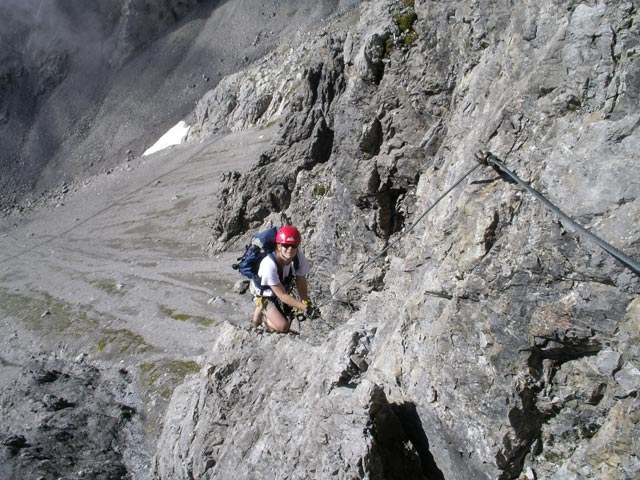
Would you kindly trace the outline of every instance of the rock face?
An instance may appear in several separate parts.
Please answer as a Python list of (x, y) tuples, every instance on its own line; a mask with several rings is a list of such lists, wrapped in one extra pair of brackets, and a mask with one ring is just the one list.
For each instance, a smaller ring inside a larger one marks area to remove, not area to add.
[(194, 139), (227, 129), (280, 122), (279, 138), (248, 174), (229, 173), (221, 199), (221, 215), (214, 219), (211, 252), (230, 247), (247, 232), (286, 217), (302, 230), (305, 251), (314, 261), (312, 288), (325, 320), (305, 323), (301, 337), (263, 336), (229, 327), (212, 350), (207, 367), (174, 394), (155, 461), (158, 478), (340, 478), (635, 479), (640, 471), (637, 437), (640, 433), (639, 272), (623, 265), (571, 229), (528, 194), (489, 167), (478, 167), (441, 201), (439, 196), (474, 166), (477, 152), (489, 151), (578, 222), (633, 258), (640, 258), (640, 183), (635, 171), (639, 139), (639, 13), (632, 2), (426, 2), (378, 0), (360, 4), (293, 48), (279, 50), (205, 95), (194, 112)]
[(34, 358), (10, 384), (3, 385), (3, 392), (0, 398), (0, 430), (3, 434), (0, 438), (0, 473), (3, 478), (66, 478), (70, 476), (99, 479), (131, 478), (146, 460), (142, 458), (129, 458), (141, 454), (124, 448), (127, 443), (140, 440), (129, 424), (134, 422), (136, 400), (130, 387), (131, 377), (123, 368), (115, 378), (104, 376), (96, 367), (84, 364), (81, 359), (71, 364), (51, 356), (51, 358)]
[[(640, 258), (640, 184), (636, 160), (640, 145), (639, 14), (635, 2), (356, 0), (233, 2), (185, 0), (58, 1), (1, 3), (0, 128), (3, 208), (35, 185), (44, 189), (133, 159), (178, 120), (187, 119), (192, 143), (250, 128), (279, 129), (275, 141), (256, 158), (253, 170), (224, 173), (208, 251), (239, 250), (252, 231), (289, 220), (302, 230), (304, 251), (313, 261), (310, 288), (323, 317), (304, 322), (299, 336), (271, 335), (222, 322), (200, 370), (173, 392), (152, 463), (156, 479), (232, 478), (509, 479), (632, 479), (640, 477), (640, 271), (611, 257), (550, 211), (503, 172), (476, 162), (491, 154), (575, 220), (636, 261)], [(0, 359), (10, 378), (0, 397), (0, 477), (147, 478), (141, 422), (133, 376), (104, 360), (104, 367), (53, 355), (32, 360), (24, 369)], [(210, 301), (211, 313), (241, 316), (227, 295)], [(168, 366), (154, 366), (147, 377), (171, 376)], [(190, 154), (198, 163), (218, 158), (209, 149), (206, 155)], [(15, 270), (3, 270), (4, 283), (10, 284)], [(190, 275), (181, 271), (177, 284), (189, 284)], [(146, 214), (175, 215), (164, 207)], [(61, 25), (77, 27), (68, 37)], [(197, 371), (195, 361), (183, 373)]]

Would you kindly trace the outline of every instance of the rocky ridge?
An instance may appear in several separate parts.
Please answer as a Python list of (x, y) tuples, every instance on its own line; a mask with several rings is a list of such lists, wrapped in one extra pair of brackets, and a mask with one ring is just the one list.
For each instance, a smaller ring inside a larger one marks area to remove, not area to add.
[[(302, 337), (263, 336), (229, 327), (212, 350), (206, 368), (174, 393), (155, 461), (159, 478), (225, 478), (241, 471), (246, 477), (319, 478), (634, 478), (640, 470), (636, 439), (639, 431), (639, 276), (566, 227), (531, 197), (486, 166), (476, 170), (413, 229), (412, 222), (473, 165), (479, 150), (489, 151), (582, 224), (635, 259), (639, 257), (640, 184), (633, 173), (638, 145), (638, 12), (633, 3), (599, 2), (457, 2), (380, 1), (365, 2), (283, 57), (277, 53), (207, 94), (196, 109), (194, 139), (209, 132), (279, 121), (280, 135), (250, 173), (226, 175), (210, 248), (212, 252), (238, 245), (252, 229), (280, 221), (282, 213), (302, 229), (305, 250), (315, 262), (311, 283), (325, 321), (305, 324)], [(352, 283), (336, 291), (385, 246), (398, 243)]]

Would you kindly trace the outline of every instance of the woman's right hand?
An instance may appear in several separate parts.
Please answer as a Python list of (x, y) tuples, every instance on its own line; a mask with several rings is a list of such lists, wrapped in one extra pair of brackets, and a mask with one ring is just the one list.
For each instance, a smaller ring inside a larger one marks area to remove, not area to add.
[(304, 302), (306, 305), (306, 309), (305, 307), (304, 313), (307, 317), (311, 319), (316, 317), (319, 316), (319, 312), (315, 307), (309, 300), (305, 300)]

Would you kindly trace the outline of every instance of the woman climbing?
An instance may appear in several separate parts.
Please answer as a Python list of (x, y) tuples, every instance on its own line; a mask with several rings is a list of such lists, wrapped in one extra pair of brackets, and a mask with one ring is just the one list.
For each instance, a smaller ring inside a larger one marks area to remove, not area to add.
[[(311, 271), (309, 261), (299, 249), (301, 238), (300, 232), (294, 226), (283, 226), (276, 232), (276, 247), (274, 252), (268, 255), (261, 261), (258, 271), (259, 284), (255, 280), (251, 282), (251, 290), (256, 307), (252, 321), (252, 326), (257, 327), (263, 323), (267, 329), (284, 333), (290, 331), (291, 323), (287, 317), (291, 314), (293, 309), (301, 310), (307, 317), (312, 317), (315, 311), (308, 298), (307, 274)], [(300, 300), (291, 295), (295, 283)]]

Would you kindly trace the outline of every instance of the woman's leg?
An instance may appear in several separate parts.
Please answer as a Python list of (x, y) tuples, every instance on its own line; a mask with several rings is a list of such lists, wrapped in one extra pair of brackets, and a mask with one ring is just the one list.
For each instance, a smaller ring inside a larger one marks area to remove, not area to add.
[(289, 331), (289, 322), (276, 305), (270, 302), (267, 309), (265, 313), (266, 319), (266, 325), (272, 329), (279, 332), (285, 333)]
[(262, 324), (262, 310), (259, 306), (255, 308), (252, 320), (252, 324), (255, 328)]

